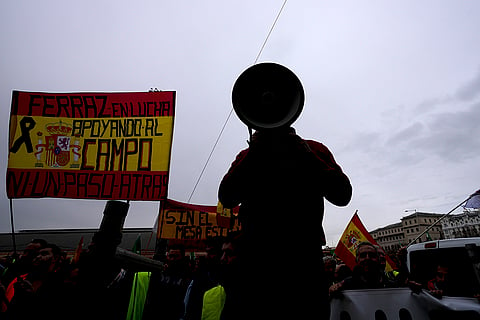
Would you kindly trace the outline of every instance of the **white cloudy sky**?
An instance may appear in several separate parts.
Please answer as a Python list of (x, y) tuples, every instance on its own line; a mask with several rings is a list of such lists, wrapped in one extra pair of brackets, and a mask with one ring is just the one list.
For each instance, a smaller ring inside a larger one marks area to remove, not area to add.
[[(302, 81), (306, 94), (305, 110), (294, 125), (301, 136), (320, 141), (328, 146), (352, 182), (354, 193), (351, 203), (345, 209), (327, 205), (324, 222), (329, 245), (335, 244), (356, 209), (368, 230), (400, 221), (407, 209), (444, 214), (480, 187), (480, 2), (463, 0), (387, 1), (291, 1), (286, 5), (258, 62), (273, 61), (291, 68)], [(146, 91), (151, 87), (178, 91), (170, 176), (169, 197), (186, 203), (231, 108), (231, 88), (238, 75), (253, 63), (284, 0), (200, 1), (37, 1), (5, 0), (0, 2), (0, 126), (2, 130), (0, 166), (6, 171), (8, 155), (8, 123), (12, 90), (59, 92), (97, 91)], [(46, 199), (14, 199), (15, 229), (78, 228), (98, 227), (106, 201)], [(245, 126), (233, 114), (191, 200), (195, 204), (215, 205), (218, 184), (237, 152), (245, 147), (248, 134)], [(152, 227), (158, 208), (158, 203), (131, 202), (126, 227)], [(8, 199), (5, 194), (5, 173), (0, 186), (0, 232), (8, 232), (10, 228)]]

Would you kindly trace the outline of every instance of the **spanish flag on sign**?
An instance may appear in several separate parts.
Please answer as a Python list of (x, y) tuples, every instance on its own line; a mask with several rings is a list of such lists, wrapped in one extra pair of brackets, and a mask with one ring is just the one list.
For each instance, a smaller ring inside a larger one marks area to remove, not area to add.
[[(339, 241), (336, 247), (335, 251), (335, 255), (339, 257), (346, 265), (352, 269), (356, 264), (356, 249), (359, 243), (363, 241), (368, 241), (374, 245), (379, 246), (363, 225), (356, 211), (351, 220), (348, 224)], [(393, 261), (386, 254), (386, 271), (390, 271), (394, 270), (395, 266)]]

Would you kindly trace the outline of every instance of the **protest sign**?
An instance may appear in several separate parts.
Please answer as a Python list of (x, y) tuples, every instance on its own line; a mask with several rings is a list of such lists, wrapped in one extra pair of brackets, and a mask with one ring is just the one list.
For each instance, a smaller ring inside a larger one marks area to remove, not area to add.
[(145, 200), (152, 201), (165, 199), (167, 195), (176, 92), (172, 91), (154, 92), (98, 93), (41, 93), (14, 91), (12, 97), (12, 105), (10, 125), (9, 155), (7, 173), (7, 194), (9, 198), (25, 198), (54, 197), (59, 198)]
[[(225, 227), (220, 225), (218, 219), (222, 219), (221, 215), (217, 215), (217, 206), (213, 206), (193, 205), (179, 202), (168, 199), (166, 201), (162, 201), (159, 219), (158, 238), (167, 239), (192, 240), (202, 240), (214, 237), (225, 236), (230, 232), (239, 230), (238, 221), (236, 219), (232, 228)], [(234, 215), (238, 212), (238, 208), (233, 209)]]

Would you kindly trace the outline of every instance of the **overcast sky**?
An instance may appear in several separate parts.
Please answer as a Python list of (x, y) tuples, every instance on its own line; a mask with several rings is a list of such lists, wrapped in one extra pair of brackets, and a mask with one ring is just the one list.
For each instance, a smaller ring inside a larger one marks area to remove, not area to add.
[[(399, 222), (407, 210), (446, 213), (480, 187), (480, 2), (463, 0), (399, 1), (291, 1), (286, 4), (258, 62), (273, 61), (287, 66), (302, 80), (306, 95), (304, 111), (294, 125), (300, 136), (322, 142), (328, 147), (351, 180), (354, 191), (351, 203), (342, 209), (327, 204), (324, 221), (328, 245), (335, 245), (356, 209), (368, 230)], [(8, 156), (8, 126), (12, 90), (56, 92), (86, 92), (148, 91), (151, 87), (177, 91), (176, 112), (170, 172), (169, 198), (186, 203), (231, 108), (231, 89), (238, 75), (253, 63), (284, 0), (198, 1), (39, 1), (4, 0), (0, 2), (0, 126), (2, 130), (0, 166), (6, 172)], [(52, 228), (93, 228), (99, 226), (106, 201), (51, 199), (13, 199), (16, 230)], [(233, 113), (191, 200), (193, 204), (216, 205), (219, 182), (237, 153), (247, 146), (248, 131)], [(125, 227), (151, 227), (158, 212), (158, 202), (132, 202)], [(5, 190), (5, 173), (0, 188), (0, 232), (10, 232), (9, 205)]]

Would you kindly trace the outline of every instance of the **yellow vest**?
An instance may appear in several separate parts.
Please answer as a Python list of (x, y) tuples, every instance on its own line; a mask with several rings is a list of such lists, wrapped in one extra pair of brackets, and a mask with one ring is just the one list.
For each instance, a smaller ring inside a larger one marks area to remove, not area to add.
[(148, 291), (151, 274), (151, 272), (136, 272), (134, 278), (133, 285), (130, 297), (126, 320), (141, 320), (143, 315), (144, 307)]
[(219, 285), (205, 292), (203, 299), (202, 314), (201, 320), (219, 320), (224, 307), (225, 302), (226, 298), (226, 294), (224, 288), (220, 285)]

